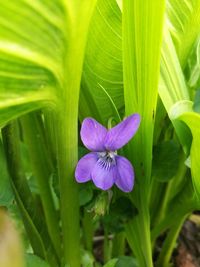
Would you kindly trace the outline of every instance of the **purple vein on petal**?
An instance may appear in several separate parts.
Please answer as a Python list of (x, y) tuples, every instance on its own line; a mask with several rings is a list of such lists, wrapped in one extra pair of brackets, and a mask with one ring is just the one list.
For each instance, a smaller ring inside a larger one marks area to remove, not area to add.
[(114, 165), (108, 168), (104, 165), (102, 164), (98, 161), (95, 166), (92, 172), (92, 179), (94, 183), (96, 186), (97, 187), (103, 190), (107, 190), (111, 188), (113, 186), (115, 179), (117, 176), (117, 169)]

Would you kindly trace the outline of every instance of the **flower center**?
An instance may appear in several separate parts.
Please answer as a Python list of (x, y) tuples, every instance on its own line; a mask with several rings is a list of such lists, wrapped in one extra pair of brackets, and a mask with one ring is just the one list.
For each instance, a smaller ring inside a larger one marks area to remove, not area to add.
[(98, 155), (98, 162), (101, 166), (107, 170), (111, 168), (112, 166), (116, 165), (115, 157), (117, 154), (116, 152), (112, 151), (106, 151), (104, 152), (99, 152)]

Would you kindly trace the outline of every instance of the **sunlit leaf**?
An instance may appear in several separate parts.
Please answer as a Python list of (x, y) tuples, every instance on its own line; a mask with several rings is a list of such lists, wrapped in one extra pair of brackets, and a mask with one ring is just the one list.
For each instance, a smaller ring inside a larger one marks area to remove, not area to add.
[[(108, 119), (114, 115), (112, 103), (111, 103), (109, 98), (101, 87), (102, 86), (109, 95), (115, 104), (118, 110), (122, 109), (124, 104), (123, 99), (123, 89), (122, 66), (121, 28), (121, 12), (115, 0), (108, 1), (106, 0), (99, 0), (91, 22), (86, 50), (83, 73), (82, 83), (81, 100), (85, 95), (87, 98), (87, 102), (85, 103), (80, 102), (80, 108), (81, 116), (84, 117), (91, 115), (94, 109), (94, 113), (99, 120), (106, 123)], [(85, 109), (85, 105), (89, 105), (88, 110)]]
[(200, 88), (200, 38), (198, 38), (198, 40), (195, 44), (191, 53), (188, 60), (188, 63), (185, 70), (186, 74), (186, 76), (188, 84), (192, 89), (196, 90)]
[(53, 5), (40, 1), (34, 1), (34, 3), (25, 0), (21, 0), (14, 3), (8, 2), (1, 3), (0, 18), (0, 125), (4, 124), (20, 115), (42, 107), (51, 106), (56, 102), (56, 97), (55, 92), (58, 85), (62, 83), (62, 58), (64, 51), (64, 41), (65, 37), (63, 31), (64, 14), (59, 1), (55, 1)]
[(168, 0), (167, 5), (168, 25), (173, 38), (176, 49), (182, 67), (184, 67), (194, 42), (199, 34), (200, 28), (200, 0)]
[(199, 137), (200, 135), (200, 115), (197, 113), (192, 111), (192, 107), (193, 103), (191, 102), (182, 102), (182, 101), (177, 103), (174, 107), (171, 112), (172, 116), (172, 118), (180, 120), (186, 123), (187, 125), (190, 129), (192, 133), (193, 138), (190, 153), (191, 166), (191, 170), (194, 188), (199, 198), (200, 198), (200, 166), (199, 161), (200, 141)]

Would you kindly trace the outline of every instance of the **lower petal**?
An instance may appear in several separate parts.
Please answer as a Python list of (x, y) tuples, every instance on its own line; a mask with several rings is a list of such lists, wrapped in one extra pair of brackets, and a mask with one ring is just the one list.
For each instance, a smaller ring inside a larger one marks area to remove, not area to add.
[(89, 181), (91, 178), (91, 174), (94, 167), (98, 159), (98, 158), (97, 154), (92, 152), (86, 155), (80, 159), (76, 167), (75, 173), (75, 177), (77, 182), (82, 183)]
[(105, 168), (97, 162), (92, 172), (92, 179), (96, 187), (97, 187), (103, 190), (107, 190), (111, 188), (113, 185), (117, 176), (117, 169), (114, 165), (109, 168)]
[(120, 156), (117, 156), (116, 159), (117, 168), (118, 172), (118, 176), (115, 182), (118, 188), (124, 192), (128, 192), (132, 191), (134, 183), (134, 170), (132, 165), (129, 160), (128, 160), (124, 157)]

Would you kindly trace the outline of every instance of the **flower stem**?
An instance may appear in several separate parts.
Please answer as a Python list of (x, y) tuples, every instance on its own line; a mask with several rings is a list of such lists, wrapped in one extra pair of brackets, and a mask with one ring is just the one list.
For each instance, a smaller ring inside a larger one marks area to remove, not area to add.
[(84, 208), (84, 213), (82, 221), (83, 227), (83, 237), (86, 249), (91, 252), (92, 252), (93, 242), (94, 229), (93, 220), (93, 214), (85, 209)]
[(108, 232), (105, 228), (104, 231), (104, 238), (103, 251), (104, 259), (104, 263), (108, 262), (111, 258), (111, 241), (109, 239)]
[(112, 256), (113, 258), (118, 257), (124, 255), (125, 251), (125, 232), (119, 232), (121, 233), (116, 233), (116, 234), (113, 240)]
[(182, 226), (188, 214), (180, 218), (180, 220), (173, 225), (169, 232), (165, 241), (158, 259), (156, 265), (158, 267), (169, 267), (169, 264), (173, 250), (175, 246), (176, 241)]

